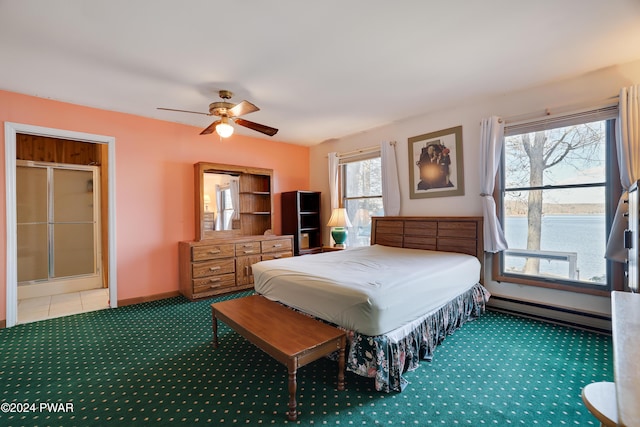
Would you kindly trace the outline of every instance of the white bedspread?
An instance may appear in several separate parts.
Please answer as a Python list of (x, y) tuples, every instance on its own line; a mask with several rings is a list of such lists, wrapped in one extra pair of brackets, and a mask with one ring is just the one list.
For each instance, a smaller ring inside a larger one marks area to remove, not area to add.
[(256, 291), (266, 297), (343, 327), (371, 336), (380, 335), (408, 324), (418, 318), (441, 307), (479, 282), (481, 265), (475, 257), (456, 253), (397, 248), (376, 245), (354, 249), (261, 262), (253, 265)]

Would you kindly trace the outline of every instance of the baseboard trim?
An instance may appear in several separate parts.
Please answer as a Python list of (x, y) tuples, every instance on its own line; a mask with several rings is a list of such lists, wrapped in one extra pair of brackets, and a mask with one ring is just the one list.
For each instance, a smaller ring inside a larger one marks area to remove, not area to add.
[(0, 329), (2, 329), (6, 328), (6, 319), (2, 319), (1, 321), (0, 319)]
[(181, 295), (179, 291), (171, 291), (168, 292), (141, 297), (132, 298), (128, 299), (118, 300), (118, 307), (122, 307), (130, 305), (138, 304), (160, 300), (175, 297)]
[(533, 319), (569, 327), (610, 335), (612, 329), (610, 316), (568, 308), (496, 296), (492, 296), (488, 304), (488, 309), (495, 311)]

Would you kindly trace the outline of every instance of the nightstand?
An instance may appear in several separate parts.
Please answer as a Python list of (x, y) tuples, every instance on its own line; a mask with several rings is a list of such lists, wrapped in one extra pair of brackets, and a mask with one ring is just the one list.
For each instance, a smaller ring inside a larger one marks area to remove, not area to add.
[(341, 247), (323, 246), (322, 248), (322, 252), (329, 252), (345, 250), (347, 248)]

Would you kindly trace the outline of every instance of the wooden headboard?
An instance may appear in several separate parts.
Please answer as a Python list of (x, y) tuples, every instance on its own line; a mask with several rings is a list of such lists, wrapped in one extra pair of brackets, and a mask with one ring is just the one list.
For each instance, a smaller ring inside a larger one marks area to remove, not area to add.
[(397, 216), (395, 217), (372, 217), (371, 244), (377, 244), (395, 247), (444, 251), (462, 253), (474, 256), (481, 262), (481, 284), (484, 280), (483, 217), (403, 217)]

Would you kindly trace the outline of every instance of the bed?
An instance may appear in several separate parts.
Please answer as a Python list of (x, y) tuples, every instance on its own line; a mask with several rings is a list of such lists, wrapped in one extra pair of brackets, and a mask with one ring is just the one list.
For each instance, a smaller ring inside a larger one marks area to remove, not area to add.
[(474, 217), (377, 217), (372, 220), (371, 247), (261, 262), (253, 266), (256, 292), (299, 311), (344, 329), (348, 337), (347, 369), (359, 375), (375, 378), (375, 388), (380, 391), (400, 391), (408, 384), (401, 374), (417, 368), (421, 359), (430, 360), (437, 345), (448, 335), (483, 312), (490, 295), (481, 284), (483, 273), (482, 218)]

